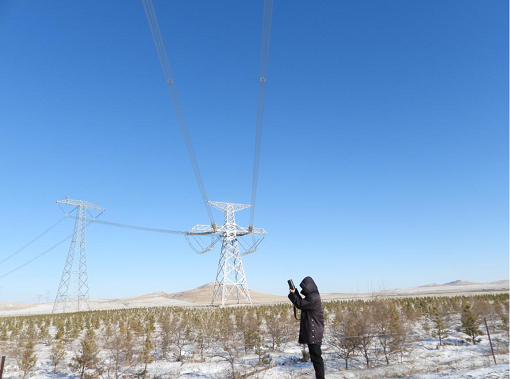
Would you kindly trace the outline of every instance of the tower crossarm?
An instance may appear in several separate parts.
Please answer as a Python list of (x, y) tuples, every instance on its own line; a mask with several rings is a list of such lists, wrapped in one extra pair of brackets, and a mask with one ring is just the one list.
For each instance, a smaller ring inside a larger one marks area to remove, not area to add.
[(188, 233), (186, 234), (191, 235), (207, 235), (215, 233), (215, 231), (211, 225), (201, 225), (199, 224), (190, 229)]
[(264, 229), (260, 228), (248, 228), (237, 226), (237, 230), (236, 234), (239, 236), (248, 235), (248, 234), (261, 235), (266, 235), (267, 233)]
[(208, 204), (218, 209), (226, 212), (227, 211), (231, 211), (235, 212), (251, 207), (251, 205), (242, 204), (228, 203), (212, 201), (208, 201)]
[(252, 230), (251, 234), (261, 235), (265, 235), (268, 233), (262, 228), (252, 228)]
[[(227, 229), (225, 226), (221, 226), (214, 229), (209, 225), (197, 225), (190, 230), (185, 234), (192, 235), (207, 235), (215, 233), (223, 233), (227, 231)], [(230, 232), (234, 232), (238, 236), (242, 236), (250, 234), (261, 235), (265, 235), (268, 233), (264, 229), (260, 228), (254, 228), (251, 230), (247, 228), (236, 225), (235, 229), (228, 229)]]
[(100, 207), (99, 207), (98, 203), (93, 203), (81, 200), (68, 199), (67, 196), (65, 200), (57, 200), (56, 202), (60, 204), (70, 205), (73, 206), (96, 210), (103, 212), (106, 210)]

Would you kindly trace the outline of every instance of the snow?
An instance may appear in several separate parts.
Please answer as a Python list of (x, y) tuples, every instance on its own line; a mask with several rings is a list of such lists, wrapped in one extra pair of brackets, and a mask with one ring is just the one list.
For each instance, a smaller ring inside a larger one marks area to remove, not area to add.
[[(401, 378), (424, 379), (462, 379), (466, 378), (479, 379), (491, 379), (508, 378), (510, 374), (507, 350), (508, 338), (505, 332), (498, 332), (493, 337), (497, 349), (502, 350), (496, 357), (498, 364), (494, 366), (490, 352), (488, 340), (482, 336), (482, 342), (476, 345), (462, 343), (462, 333), (451, 330), (450, 338), (445, 341), (452, 345), (438, 346), (438, 341), (425, 335), (421, 330), (419, 338), (408, 347), (409, 352), (404, 356), (402, 363), (394, 362), (390, 366), (382, 365), (368, 369), (364, 368), (364, 361), (359, 357), (355, 357), (349, 370), (345, 370), (344, 361), (338, 358), (333, 350), (326, 342), (323, 347), (327, 378), (358, 379)], [(272, 361), (269, 366), (257, 366), (258, 357), (252, 354), (241, 357), (236, 366), (240, 372), (251, 372), (260, 371), (249, 377), (264, 379), (300, 378), (313, 378), (313, 368), (310, 362), (302, 363), (298, 361), (301, 356), (301, 347), (295, 343), (289, 343), (280, 351), (270, 353)], [(211, 356), (204, 362), (194, 362), (189, 347), (184, 354), (185, 358), (184, 363), (159, 359), (148, 366), (149, 378), (196, 378), (211, 379), (226, 378), (229, 372), (229, 364), (218, 355)], [(50, 378), (75, 378), (74, 374), (68, 372), (63, 374), (53, 374), (49, 359), (50, 347), (40, 344), (35, 346), (38, 359), (36, 374), (31, 377), (35, 379)], [(11, 358), (7, 363), (4, 378), (11, 379), (19, 377), (20, 373)], [(140, 365), (131, 372), (141, 372)], [(68, 352), (67, 357), (68, 363), (73, 352)], [(63, 371), (70, 371), (65, 367)]]
[[(449, 331), (449, 337), (444, 341), (447, 345), (439, 346), (438, 340), (430, 337), (430, 333), (425, 331), (420, 320), (412, 326), (412, 339), (401, 361), (396, 359), (388, 366), (380, 359), (374, 367), (366, 368), (364, 361), (359, 355), (349, 360), (350, 365), (349, 370), (345, 370), (345, 361), (341, 359), (326, 339), (323, 346), (323, 352), (327, 378), (358, 379), (406, 378), (417, 379), (441, 379), (445, 378), (458, 379), (464, 378), (481, 379), (509, 378), (510, 374), (508, 350), (508, 333), (503, 330), (496, 331), (492, 336), (496, 352), (497, 365), (494, 364), (487, 337), (483, 335), (480, 343), (475, 345), (464, 343), (465, 335), (451, 327)], [(148, 365), (148, 378), (186, 378), (213, 379), (226, 378), (230, 371), (230, 364), (221, 356), (223, 352), (217, 347), (207, 354), (205, 362), (198, 361), (196, 347), (187, 345), (184, 349), (184, 362), (177, 362), (172, 358), (164, 359), (160, 356), (155, 356), (156, 361)], [(250, 377), (255, 379), (314, 378), (313, 369), (311, 362), (300, 362), (302, 348), (296, 343), (288, 343), (276, 351), (267, 350), (271, 359), (270, 364), (258, 365), (259, 357), (253, 354), (241, 356), (236, 362), (236, 369), (242, 373), (251, 373)], [(156, 293), (133, 298), (110, 300), (90, 300), (93, 309), (111, 309), (156, 306), (173, 306), (178, 305), (193, 306), (193, 303), (176, 299), (165, 293)], [(67, 352), (66, 363), (62, 365), (63, 373), (53, 374), (49, 358), (51, 347), (43, 344), (36, 344), (37, 365), (35, 374), (30, 377), (35, 379), (50, 378), (76, 378), (68, 366), (79, 341), (75, 341)], [(22, 303), (8, 303), (0, 311), (0, 315), (31, 314), (51, 314), (52, 304), (36, 304), (28, 308)], [(8, 357), (3, 378), (12, 379), (20, 377), (20, 372), (13, 359)], [(435, 286), (414, 287), (428, 293), (431, 287), (442, 289), (449, 286), (463, 289), (470, 287), (481, 288), (480, 284), (464, 284), (458, 283)], [(129, 368), (130, 377), (144, 368), (139, 365)], [(508, 287), (508, 281), (497, 281), (492, 288)], [(53, 336), (56, 328), (50, 327), (50, 332)], [(106, 360), (106, 351), (102, 351), (102, 358)], [(454, 324), (459, 325), (460, 315)], [(0, 343), (0, 350), (7, 345)], [(404, 290), (394, 290), (403, 294)], [(0, 355), (7, 355), (0, 351)]]

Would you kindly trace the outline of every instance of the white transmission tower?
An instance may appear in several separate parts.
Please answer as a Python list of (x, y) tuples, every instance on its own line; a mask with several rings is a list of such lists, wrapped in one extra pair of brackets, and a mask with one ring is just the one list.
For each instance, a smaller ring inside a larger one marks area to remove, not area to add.
[[(210, 205), (224, 212), (224, 225), (220, 226), (202, 225), (197, 225), (190, 230), (187, 237), (191, 247), (197, 252), (202, 253), (212, 250), (215, 243), (221, 239), (222, 243), (220, 256), (211, 305), (220, 300), (223, 307), (231, 295), (238, 304), (243, 298), (250, 304), (252, 304), (241, 256), (254, 252), (262, 240), (262, 238), (256, 240), (255, 235), (266, 235), (266, 230), (259, 228), (247, 228), (237, 225), (235, 219), (235, 212), (248, 208), (249, 205), (208, 201)], [(198, 250), (191, 244), (190, 237), (196, 238), (205, 235), (211, 235), (212, 241), (204, 250)], [(247, 235), (253, 235), (253, 244), (242, 253), (239, 247), (238, 238)]]
[[(90, 310), (86, 252), (86, 239), (87, 213), (90, 213), (89, 209), (101, 212), (92, 219), (94, 220), (106, 210), (99, 207), (97, 203), (92, 203), (81, 200), (74, 200), (67, 198), (64, 200), (58, 200), (57, 203), (74, 206), (75, 208), (65, 215), (67, 216), (75, 210), (77, 210), (76, 219), (72, 239), (60, 283), (57, 293), (52, 313), (59, 313), (85, 311)], [(77, 250), (79, 250), (79, 257), (76, 257)]]

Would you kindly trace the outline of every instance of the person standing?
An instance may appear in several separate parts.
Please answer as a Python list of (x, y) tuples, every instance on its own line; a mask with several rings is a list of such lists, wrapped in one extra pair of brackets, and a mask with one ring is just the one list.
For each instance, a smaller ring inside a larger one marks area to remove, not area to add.
[(305, 296), (303, 299), (295, 289), (290, 289), (289, 298), (296, 308), (301, 309), (300, 329), (298, 343), (308, 345), (310, 356), (316, 375), (316, 379), (325, 379), (324, 363), (322, 357), (321, 347), (324, 331), (324, 319), (321, 298), (317, 287), (312, 277), (306, 276), (299, 285), (302, 289), (301, 293)]

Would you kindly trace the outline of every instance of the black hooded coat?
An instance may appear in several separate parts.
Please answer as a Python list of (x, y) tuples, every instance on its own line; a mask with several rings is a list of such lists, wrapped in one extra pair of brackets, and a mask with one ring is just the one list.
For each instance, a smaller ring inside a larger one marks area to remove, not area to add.
[(298, 343), (303, 344), (317, 344), (321, 346), (324, 332), (324, 319), (320, 294), (315, 283), (311, 277), (307, 277), (299, 284), (302, 289), (301, 293), (305, 296), (303, 300), (297, 291), (289, 293), (288, 297), (291, 301), (301, 312), (300, 330)]

